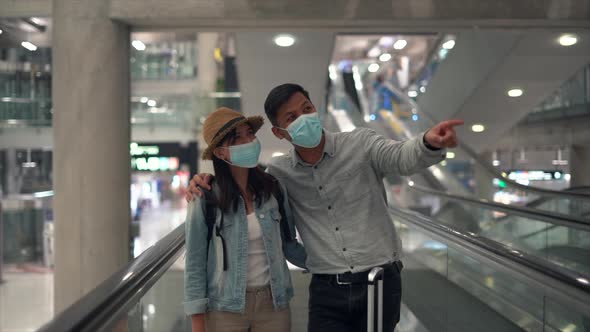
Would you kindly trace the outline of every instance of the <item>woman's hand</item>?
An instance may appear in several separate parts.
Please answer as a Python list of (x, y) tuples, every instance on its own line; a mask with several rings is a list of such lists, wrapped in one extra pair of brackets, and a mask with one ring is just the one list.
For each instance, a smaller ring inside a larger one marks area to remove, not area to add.
[(202, 197), (202, 193), (198, 187), (199, 186), (207, 190), (211, 190), (210, 184), (213, 177), (212, 174), (203, 173), (195, 175), (191, 180), (187, 191), (185, 197), (186, 201), (189, 202), (193, 201), (197, 196)]

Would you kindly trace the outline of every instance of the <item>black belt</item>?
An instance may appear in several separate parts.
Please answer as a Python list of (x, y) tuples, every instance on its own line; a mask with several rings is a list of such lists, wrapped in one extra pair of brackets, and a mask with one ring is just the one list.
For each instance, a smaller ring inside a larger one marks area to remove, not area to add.
[[(324, 280), (329, 281), (338, 285), (363, 284), (367, 284), (368, 280), (368, 275), (372, 269), (368, 269), (370, 270), (355, 273), (349, 272), (338, 274), (314, 274), (313, 276), (320, 279)], [(403, 266), (401, 261), (396, 261), (391, 263), (380, 266), (386, 271), (396, 267), (400, 272)]]

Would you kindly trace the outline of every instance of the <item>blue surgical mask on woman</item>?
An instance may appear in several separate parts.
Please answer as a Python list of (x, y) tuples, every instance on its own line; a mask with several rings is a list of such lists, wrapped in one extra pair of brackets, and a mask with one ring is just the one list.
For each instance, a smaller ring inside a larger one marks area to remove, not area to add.
[(286, 128), (277, 128), (288, 131), (294, 145), (306, 148), (315, 148), (320, 144), (322, 136), (322, 126), (317, 113), (305, 114), (300, 116)]
[(221, 147), (229, 149), (230, 156), (228, 164), (239, 167), (246, 168), (253, 168), (257, 166), (259, 158), (261, 151), (261, 145), (258, 139), (256, 137), (252, 142), (243, 144), (226, 147)]

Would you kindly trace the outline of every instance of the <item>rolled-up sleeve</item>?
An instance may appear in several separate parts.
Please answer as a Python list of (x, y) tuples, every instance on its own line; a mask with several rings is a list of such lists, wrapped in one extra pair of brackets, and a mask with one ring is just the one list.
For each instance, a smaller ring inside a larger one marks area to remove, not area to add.
[(200, 198), (188, 204), (187, 217), (185, 222), (186, 238), (185, 281), (184, 310), (187, 315), (192, 315), (207, 312), (208, 300), (206, 292), (207, 288), (207, 274), (206, 270), (207, 262), (207, 227), (205, 223)]
[(420, 170), (436, 164), (445, 159), (446, 150), (430, 150), (424, 145), (423, 138), (423, 133), (412, 139), (405, 141), (397, 141), (386, 138), (376, 133), (374, 130), (363, 128), (356, 130), (355, 133), (364, 144), (365, 150), (368, 153), (372, 166), (383, 174), (396, 173), (403, 175), (410, 175), (415, 173)]

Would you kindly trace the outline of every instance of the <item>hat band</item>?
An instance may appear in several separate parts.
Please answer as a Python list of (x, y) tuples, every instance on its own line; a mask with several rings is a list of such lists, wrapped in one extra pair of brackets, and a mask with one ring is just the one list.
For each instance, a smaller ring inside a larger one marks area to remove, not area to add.
[(212, 140), (213, 141), (223, 132), (234, 125), (236, 123), (245, 120), (246, 118), (242, 116), (235, 118), (226, 123), (214, 136)]

